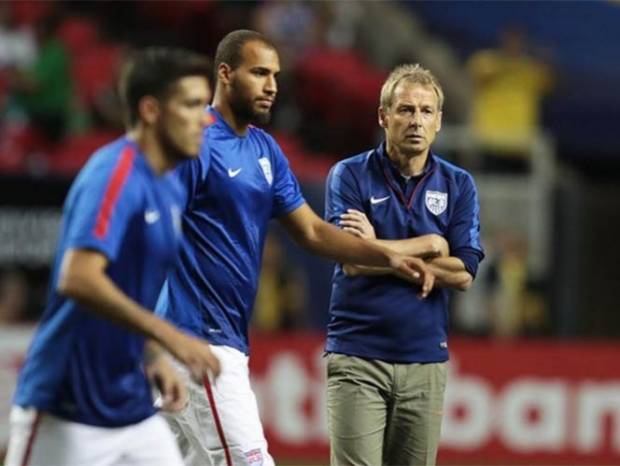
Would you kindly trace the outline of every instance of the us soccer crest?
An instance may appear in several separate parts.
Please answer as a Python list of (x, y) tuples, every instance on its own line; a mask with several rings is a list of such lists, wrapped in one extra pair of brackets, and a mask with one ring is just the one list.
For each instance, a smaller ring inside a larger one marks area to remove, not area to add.
[(447, 206), (448, 194), (436, 191), (426, 191), (425, 196), (425, 204), (429, 211), (430, 211), (435, 215), (439, 215), (446, 210)]
[(269, 185), (271, 186), (273, 182), (273, 176), (272, 169), (270, 161), (267, 157), (262, 157), (258, 159), (258, 160), (264, 175)]

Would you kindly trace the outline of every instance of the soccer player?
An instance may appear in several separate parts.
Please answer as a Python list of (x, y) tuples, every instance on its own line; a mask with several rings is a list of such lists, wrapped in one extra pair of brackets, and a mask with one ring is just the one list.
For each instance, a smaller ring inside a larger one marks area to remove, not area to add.
[(364, 267), (350, 261), (335, 267), (326, 348), (328, 354), (327, 375), (328, 379), (327, 400), (332, 465), (435, 465), (440, 431), (448, 354), (447, 332), (449, 289), (467, 290), (484, 255), (479, 240), (479, 205), (474, 182), (470, 174), (440, 158), (429, 150), (441, 125), (443, 91), (434, 76), (418, 65), (403, 65), (394, 70), (383, 85), (380, 98), (379, 122), (385, 133), (385, 141), (376, 148), (337, 163), (327, 179), (326, 219), (350, 233), (401, 252), (424, 258), (436, 278), (436, 287), (425, 300), (419, 298), (415, 280), (385, 268)]
[(190, 402), (184, 411), (167, 416), (176, 435), (187, 465), (273, 465), (273, 459), (269, 455), (248, 373), (248, 327), (255, 297), (263, 247), (270, 218), (278, 218), (296, 241), (310, 251), (341, 261), (389, 267), (424, 283), (421, 293), (426, 294), (432, 289), (433, 278), (420, 259), (406, 257), (354, 237), (319, 218), (304, 201), (298, 184), (281, 149), (270, 135), (252, 124), (267, 122), (277, 93), (277, 75), (280, 70), (278, 55), (274, 47), (261, 35), (253, 31), (240, 30), (229, 33), (219, 44), (216, 53), (217, 78), (213, 104), (207, 111), (213, 122), (205, 129), (205, 141), (199, 159), (190, 161), (179, 168), (180, 175), (189, 191), (187, 209), (183, 216), (184, 229), (188, 238), (182, 249), (180, 262), (167, 279), (155, 311), (187, 331), (207, 340), (222, 363), (222, 373), (217, 384), (204, 379), (204, 386), (189, 381)]
[(154, 413), (151, 383), (161, 390), (164, 409), (180, 410), (188, 398), (184, 384), (168, 361), (163, 348), (189, 367), (195, 377), (201, 378), (211, 370), (219, 372), (219, 363), (204, 342), (182, 333), (147, 309), (154, 307), (167, 271), (176, 259), (181, 235), (182, 189), (169, 170), (180, 161), (197, 156), (205, 123), (204, 108), (210, 98), (208, 61), (198, 54), (178, 49), (154, 48), (137, 53), (123, 70), (120, 86), (129, 125), (126, 135), (97, 151), (78, 175), (65, 201), (59, 245), (51, 277), (49, 300), (19, 376), (11, 418), (11, 432), (6, 466), (42, 465), (115, 465), (119, 464), (172, 466), (183, 464), (178, 448), (165, 422)]

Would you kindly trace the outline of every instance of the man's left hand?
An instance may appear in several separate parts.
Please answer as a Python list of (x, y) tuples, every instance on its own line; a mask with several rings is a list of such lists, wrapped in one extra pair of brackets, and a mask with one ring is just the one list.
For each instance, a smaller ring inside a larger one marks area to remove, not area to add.
[(188, 400), (188, 395), (185, 383), (168, 359), (167, 355), (163, 351), (155, 356), (152, 360), (147, 363), (145, 368), (147, 376), (151, 383), (157, 387), (161, 394), (162, 400), (161, 409), (170, 412), (175, 412), (183, 409)]
[(344, 231), (346, 231), (360, 238), (368, 240), (376, 239), (375, 230), (365, 214), (363, 212), (353, 209), (347, 209), (346, 213), (341, 214), (340, 225)]

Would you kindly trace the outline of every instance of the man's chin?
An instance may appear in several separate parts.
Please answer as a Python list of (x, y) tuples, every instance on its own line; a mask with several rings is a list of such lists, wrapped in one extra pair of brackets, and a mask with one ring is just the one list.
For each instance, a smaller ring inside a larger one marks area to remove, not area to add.
[(268, 109), (268, 111), (256, 111), (254, 112), (252, 122), (257, 125), (268, 125), (271, 120), (271, 113)]
[(200, 147), (196, 148), (190, 148), (183, 150), (178, 150), (176, 156), (176, 158), (180, 161), (188, 159), (190, 159), (198, 157), (200, 153)]
[(410, 156), (414, 156), (419, 155), (425, 153), (428, 148), (428, 147), (422, 144), (405, 144), (401, 149), (403, 153), (408, 155)]

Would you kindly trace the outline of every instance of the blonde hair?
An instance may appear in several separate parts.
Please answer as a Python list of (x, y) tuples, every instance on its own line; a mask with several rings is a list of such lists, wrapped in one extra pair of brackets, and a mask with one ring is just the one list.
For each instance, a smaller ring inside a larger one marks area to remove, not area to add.
[(397, 67), (392, 71), (382, 86), (380, 97), (380, 107), (386, 109), (390, 107), (392, 103), (396, 87), (401, 81), (406, 80), (407, 82), (419, 84), (425, 86), (431, 86), (435, 92), (438, 98), (438, 111), (442, 110), (444, 99), (443, 91), (436, 77), (427, 69), (418, 64), (405, 64)]

